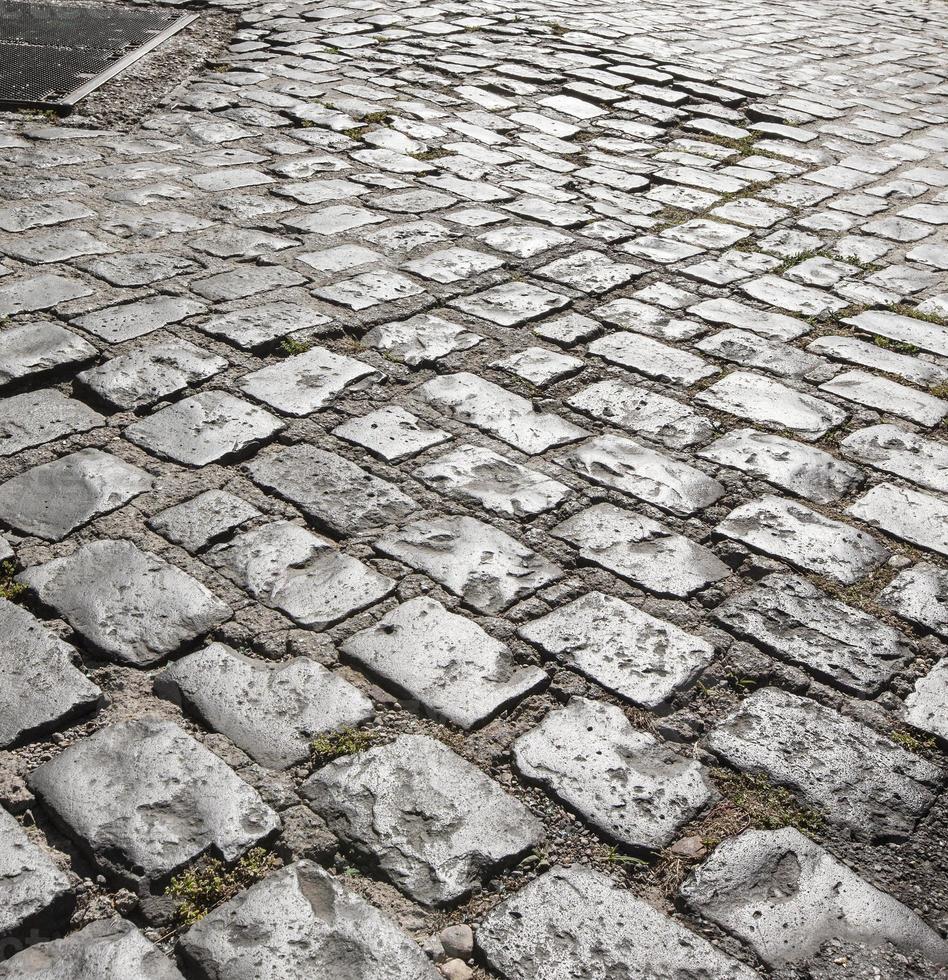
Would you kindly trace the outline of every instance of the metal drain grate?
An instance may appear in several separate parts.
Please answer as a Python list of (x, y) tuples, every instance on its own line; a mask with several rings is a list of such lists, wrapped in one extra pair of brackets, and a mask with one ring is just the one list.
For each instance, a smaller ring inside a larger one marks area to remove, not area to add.
[(196, 19), (194, 14), (183, 16), (166, 8), (142, 8), (111, 4), (107, 6), (89, 3), (45, 3), (32, 0), (0, 0), (0, 107), (58, 108), (70, 106)]

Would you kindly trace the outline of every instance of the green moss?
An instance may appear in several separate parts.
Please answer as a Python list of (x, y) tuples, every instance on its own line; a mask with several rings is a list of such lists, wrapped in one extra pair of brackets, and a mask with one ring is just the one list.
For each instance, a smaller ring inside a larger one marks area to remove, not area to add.
[(921, 738), (909, 731), (904, 729), (897, 729), (890, 733), (891, 740), (910, 752), (917, 753), (928, 750), (934, 750), (937, 744), (933, 738)]
[(911, 354), (918, 352), (918, 347), (910, 343), (878, 335), (872, 335), (873, 344), (882, 348), (900, 353)]
[(421, 161), (433, 161), (451, 155), (450, 151), (438, 148), (433, 148), (428, 150), (412, 154), (411, 155), (413, 158)]
[(338, 758), (367, 750), (379, 742), (379, 737), (377, 733), (350, 728), (345, 728), (338, 731), (326, 733), (315, 738), (311, 744), (311, 759), (315, 766), (324, 765)]
[(288, 337), (281, 341), (280, 346), (281, 352), (288, 356), (296, 355), (304, 353), (313, 348), (313, 342), (308, 340), (301, 340)]
[(19, 602), (27, 590), (27, 586), (15, 580), (16, 571), (16, 567), (13, 561), (8, 560), (0, 563), (0, 597), (8, 600), (12, 602)]
[[(789, 826), (808, 834), (817, 833), (823, 828), (824, 820), (820, 814), (800, 804), (790, 791), (769, 781), (765, 776), (740, 773), (721, 768), (713, 768), (711, 773), (725, 801), (741, 812), (745, 827), (774, 830)], [(710, 847), (718, 842), (713, 837), (705, 842)]]
[(180, 926), (189, 926), (198, 921), (218, 906), (261, 879), (268, 873), (280, 865), (279, 859), (262, 848), (254, 848), (230, 866), (215, 858), (203, 858), (197, 864), (173, 877), (164, 893), (176, 902), (176, 918)]

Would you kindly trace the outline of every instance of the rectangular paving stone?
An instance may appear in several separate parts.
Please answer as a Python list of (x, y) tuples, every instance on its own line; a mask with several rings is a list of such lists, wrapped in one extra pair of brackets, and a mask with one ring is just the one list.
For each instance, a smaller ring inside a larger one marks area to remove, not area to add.
[(925, 351), (948, 357), (948, 327), (917, 318), (884, 311), (870, 310), (842, 320), (841, 322), (859, 331), (908, 344)]
[(706, 440), (714, 432), (711, 421), (680, 402), (642, 387), (631, 385), (616, 379), (608, 379), (584, 388), (566, 400), (571, 408), (604, 422), (657, 441), (675, 449), (684, 449)]
[(218, 757), (171, 721), (147, 717), (113, 724), (75, 742), (31, 773), (28, 782), (48, 810), (101, 870), (118, 881), (136, 887), (141, 881), (158, 883), (207, 852), (231, 862), (256, 845), (274, 836), (280, 827), (280, 819), (251, 786), (244, 782)]
[(374, 545), (378, 551), (430, 576), (475, 609), (486, 614), (496, 614), (544, 586), (562, 577), (563, 573), (559, 567), (495, 527), (472, 518), (446, 516), (416, 522), (382, 536)]
[(857, 838), (874, 841), (906, 839), (931, 806), (944, 776), (940, 768), (900, 747), (866, 725), (814, 701), (773, 688), (756, 690), (706, 738), (706, 747), (739, 770), (765, 775), (776, 784), (787, 787), (834, 823), (846, 825)]
[(243, 350), (256, 350), (266, 346), (290, 334), (323, 326), (330, 322), (328, 317), (299, 303), (279, 301), (246, 307), (230, 313), (216, 315), (197, 325), (199, 329), (214, 336), (219, 336)]
[(342, 653), (402, 697), (418, 704), (423, 712), (465, 729), (476, 727), (546, 683), (549, 678), (541, 668), (518, 664), (509, 648), (466, 617), (449, 612), (439, 603), (424, 596), (401, 604), (372, 626), (353, 635), (340, 646)]
[(948, 740), (948, 660), (942, 659), (927, 674), (916, 681), (914, 689), (907, 697), (901, 715), (906, 722), (916, 728), (934, 735), (943, 741)]
[[(0, 597), (0, 625), (5, 639), (0, 652), (0, 667), (4, 680), (0, 693), (0, 747), (7, 748), (33, 740), (101, 707), (106, 702), (102, 692), (73, 663), (78, 660), (78, 653), (25, 609)], [(2, 882), (10, 880), (0, 873), (0, 898), (4, 892)], [(6, 814), (0, 809), (0, 824)], [(0, 924), (4, 914), (0, 910)]]
[(46, 388), (0, 399), (0, 457), (12, 456), (26, 449), (105, 425), (106, 419), (80, 401), (69, 398), (56, 389)]
[(836, 359), (896, 375), (921, 386), (930, 386), (948, 382), (948, 371), (937, 365), (921, 359), (892, 351), (852, 337), (840, 336), (826, 336), (815, 339), (806, 349)]
[(820, 368), (825, 363), (822, 359), (785, 343), (770, 340), (752, 332), (736, 329), (727, 329), (697, 342), (696, 347), (703, 352), (741, 366), (765, 371), (783, 377), (804, 377)]
[(769, 495), (735, 508), (715, 529), (716, 533), (740, 542), (748, 547), (807, 571), (826, 576), (846, 585), (854, 584), (888, 559), (891, 553), (872, 536), (850, 525), (826, 517), (799, 503), (780, 497)]
[(592, 592), (518, 629), (518, 635), (551, 656), (595, 681), (611, 692), (640, 707), (651, 709), (663, 705), (680, 689), (688, 687), (713, 659), (714, 649), (710, 644), (672, 624), (656, 618), (619, 599), (597, 592)]
[(756, 374), (736, 370), (694, 397), (698, 404), (764, 425), (792, 431), (795, 435), (808, 440), (816, 439), (843, 423), (847, 416), (843, 410), (825, 401)]
[(95, 212), (79, 202), (60, 199), (50, 200), (22, 201), (0, 209), (0, 230), (7, 232), (17, 233), (40, 227), (48, 227), (86, 218), (95, 217)]
[(316, 526), (337, 536), (351, 535), (366, 530), (399, 522), (418, 509), (418, 504), (392, 484), (373, 475), (339, 455), (308, 445), (297, 445), (283, 448), (273, 453), (258, 456), (246, 467), (252, 479), (262, 487), (297, 505)]
[(528, 781), (537, 783), (607, 838), (636, 849), (658, 850), (672, 841), (681, 826), (697, 816), (717, 795), (700, 764), (677, 753), (646, 732), (634, 729), (620, 707), (573, 696), (565, 707), (552, 710), (537, 727), (516, 739), (511, 749), (518, 772)]
[(588, 352), (601, 357), (609, 362), (636, 372), (649, 378), (689, 386), (705, 378), (719, 373), (719, 369), (696, 355), (682, 349), (661, 343), (649, 337), (626, 331), (599, 337), (588, 345)]
[(276, 521), (237, 534), (231, 541), (215, 546), (205, 553), (205, 559), (210, 565), (230, 574), (238, 584), (264, 605), (280, 610), (301, 626), (321, 630), (383, 599), (395, 589), (394, 581), (334, 547), (330, 542), (295, 524), (285, 521)]
[(598, 565), (656, 594), (685, 597), (727, 577), (730, 570), (711, 551), (655, 521), (608, 504), (596, 504), (553, 528), (550, 534), (568, 541), (578, 547), (581, 559)]
[(839, 375), (820, 386), (820, 390), (831, 393), (864, 406), (901, 417), (925, 426), (936, 426), (948, 413), (948, 402), (936, 397), (885, 378), (861, 371), (850, 371)]
[(53, 321), (41, 321), (7, 326), (0, 333), (0, 387), (28, 379), (32, 381), (44, 375), (61, 371), (85, 364), (97, 356), (97, 350), (85, 340)]
[(732, 430), (699, 452), (700, 456), (725, 466), (732, 467), (773, 484), (783, 490), (817, 503), (830, 503), (845, 495), (862, 481), (862, 473), (858, 468), (836, 458), (825, 451), (770, 433), (745, 428)]
[(372, 703), (345, 679), (312, 660), (302, 657), (272, 663), (241, 655), (222, 643), (214, 643), (173, 663), (154, 678), (155, 693), (180, 705), (213, 731), (220, 732), (262, 766), (279, 770), (309, 760), (313, 738), (319, 734), (357, 725), (373, 717)]
[(384, 270), (367, 272), (351, 278), (316, 287), (312, 291), (315, 296), (346, 307), (355, 311), (361, 311), (384, 303), (395, 302), (424, 294), (424, 288), (409, 278), (393, 272)]
[(230, 618), (232, 610), (192, 576), (128, 541), (103, 539), (83, 544), (72, 554), (27, 568), (17, 578), (35, 593), (43, 604), (55, 610), (92, 647), (120, 663), (146, 667), (169, 656)]
[(530, 347), (491, 363), (490, 367), (496, 367), (523, 379), (540, 388), (554, 384), (580, 372), (585, 366), (581, 359), (558, 351), (539, 347)]
[(157, 295), (128, 303), (111, 306), (77, 317), (70, 322), (107, 341), (117, 343), (150, 333), (206, 311), (206, 306), (193, 300), (178, 296)]
[(723, 324), (740, 329), (750, 330), (768, 338), (784, 341), (790, 341), (808, 332), (812, 328), (805, 320), (756, 308), (728, 298), (702, 301), (688, 308), (687, 312), (715, 324)]
[(379, 380), (381, 376), (375, 369), (355, 359), (333, 353), (321, 347), (314, 348), (245, 375), (238, 382), (238, 386), (243, 392), (273, 408), (291, 415), (303, 416), (325, 408), (350, 387), (363, 388)]
[(899, 573), (882, 592), (878, 598), (879, 604), (891, 609), (904, 619), (922, 626), (948, 639), (948, 570), (927, 562), (919, 563)]
[(568, 450), (557, 462), (573, 470), (594, 483), (621, 491), (679, 516), (688, 516), (709, 506), (723, 495), (724, 487), (700, 470), (620, 436), (604, 435), (595, 437)]
[(948, 487), (948, 448), (944, 443), (924, 437), (895, 425), (881, 424), (857, 430), (840, 442), (840, 450), (848, 457), (887, 473), (902, 477), (919, 485), (935, 491), (945, 491)]
[(382, 873), (403, 892), (425, 905), (444, 905), (464, 897), (486, 877), (531, 849), (543, 838), (543, 825), (521, 802), (503, 791), (499, 785), (439, 741), (424, 735), (399, 735), (393, 742), (336, 760), (317, 770), (300, 788), (312, 808), (349, 847), (369, 857)]
[(59, 541), (76, 528), (103, 514), (111, 512), (143, 493), (153, 489), (154, 479), (143, 470), (111, 454), (95, 449), (85, 449), (45, 464), (34, 467), (0, 484), (0, 520), (24, 534), (33, 535), (51, 541)]
[(199, 551), (253, 518), (261, 515), (259, 510), (241, 498), (221, 490), (210, 490), (159, 512), (147, 521), (149, 528), (192, 553)]
[(284, 424), (265, 410), (222, 391), (214, 389), (180, 401), (128, 426), (125, 430), (125, 437), (154, 454), (182, 464), (198, 467), (235, 458), (284, 429)]
[(483, 341), (483, 337), (457, 324), (437, 316), (419, 314), (404, 320), (382, 324), (372, 328), (363, 338), (363, 343), (383, 352), (386, 356), (414, 367), (422, 364), (433, 363), (453, 353), (471, 349)]
[(570, 494), (570, 488), (541, 472), (527, 468), (493, 451), (473, 445), (462, 445), (451, 452), (415, 470), (412, 475), (427, 485), (446, 495), (473, 502), (489, 510), (513, 517), (533, 516), (556, 507)]
[(569, 868), (556, 867), (534, 880), (490, 911), (477, 929), (477, 945), (490, 967), (506, 980), (562, 980), (581, 975), (593, 962), (604, 977), (628, 975), (629, 980), (651, 980), (702, 975), (717, 980), (754, 980), (756, 973), (623, 888), (604, 873), (577, 865)]
[(775, 574), (766, 577), (758, 587), (730, 596), (714, 610), (714, 616), (729, 630), (775, 655), (812, 671), (826, 682), (862, 697), (873, 697), (913, 655), (899, 632), (870, 615), (834, 599), (798, 575)]
[[(421, 950), (393, 921), (312, 861), (303, 860), (273, 872), (205, 916), (182, 936), (179, 949), (191, 976), (204, 980), (227, 976), (228, 980), (258, 980), (262, 976), (291, 978), (342, 977), (347, 974), (355, 980), (440, 980), (441, 975)], [(245, 942), (248, 932), (257, 937), (253, 943)]]
[(451, 441), (452, 437), (449, 433), (428, 424), (399, 406), (388, 405), (362, 416), (350, 419), (332, 429), (333, 435), (365, 449), (374, 456), (387, 462), (398, 462), (416, 455), (435, 446)]
[(498, 326), (513, 327), (537, 319), (569, 304), (569, 297), (540, 287), (528, 282), (511, 281), (468, 296), (453, 300), (450, 305), (455, 308), (488, 321)]
[(676, 308), (670, 311), (632, 298), (620, 297), (595, 308), (591, 312), (596, 318), (614, 326), (640, 334), (671, 342), (689, 340), (699, 335), (706, 329), (700, 322), (682, 318)]
[(455, 419), (471, 424), (493, 435), (529, 455), (541, 453), (555, 446), (574, 441), (588, 435), (586, 431), (554, 414), (536, 411), (531, 401), (471, 373), (462, 372), (433, 378), (417, 389), (419, 396), (427, 402)]
[(899, 539), (939, 553), (948, 557), (948, 504), (941, 498), (890, 483), (883, 483), (872, 488), (847, 509), (847, 513)]
[(948, 944), (913, 911), (888, 894), (875, 888), (795, 828), (785, 827), (775, 831), (750, 830), (724, 841), (684, 884), (680, 893), (695, 912), (748, 943), (765, 963), (774, 969), (816, 958), (827, 941), (873, 949), (889, 942), (908, 956), (920, 956), (940, 965), (948, 961)]
[(244, 266), (203, 279), (191, 281), (190, 288), (200, 296), (214, 303), (237, 301), (269, 290), (297, 286), (307, 281), (305, 278), (292, 270), (279, 266)]

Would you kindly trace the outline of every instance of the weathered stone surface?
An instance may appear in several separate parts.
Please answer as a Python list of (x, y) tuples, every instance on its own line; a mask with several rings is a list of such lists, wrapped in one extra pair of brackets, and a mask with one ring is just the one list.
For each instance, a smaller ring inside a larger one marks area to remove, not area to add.
[(754, 692), (706, 738), (706, 746), (733, 766), (754, 773), (762, 773), (779, 785), (787, 786), (832, 821), (847, 826), (854, 835), (871, 840), (904, 840), (931, 806), (944, 775), (934, 764), (905, 750), (866, 725), (810, 700), (770, 687)]
[(799, 568), (832, 578), (844, 584), (852, 584), (865, 576), (889, 557), (889, 551), (872, 536), (847, 524), (829, 518), (803, 505), (787, 499), (768, 495), (758, 500), (737, 507), (715, 528), (718, 534), (737, 540), (755, 550), (786, 561)]
[(920, 625), (948, 639), (948, 571), (930, 563), (921, 562), (899, 573), (879, 596), (878, 603), (893, 610), (903, 618)]
[(126, 438), (157, 455), (187, 465), (199, 467), (215, 462), (225, 461), (246, 452), (259, 443), (271, 437), (283, 428), (283, 423), (266, 411), (224, 392), (213, 390), (185, 399), (129, 426), (125, 431)]
[(483, 337), (457, 324), (439, 317), (425, 314), (420, 314), (406, 320), (383, 324), (373, 328), (364, 336), (364, 343), (384, 352), (388, 356), (412, 366), (434, 362), (452, 353), (471, 349), (482, 341)]
[(286, 521), (278, 521), (238, 534), (228, 543), (217, 545), (206, 553), (206, 560), (214, 566), (228, 572), (242, 587), (263, 604), (280, 610), (302, 626), (322, 629), (384, 598), (394, 589), (395, 583), (306, 529)]
[(916, 357), (895, 352), (853, 337), (841, 336), (824, 336), (816, 339), (808, 345), (807, 350), (852, 363), (900, 376), (911, 382), (922, 385), (933, 385), (948, 382), (948, 371), (937, 365)]
[(171, 655), (231, 617), (232, 610), (189, 574), (126, 541), (104, 539), (81, 545), (73, 554), (25, 569), (18, 578), (72, 626), (93, 648), (122, 663), (145, 667)]
[(616, 884), (601, 872), (579, 867), (557, 867), (532, 882), (490, 912), (476, 931), (477, 945), (491, 967), (507, 980), (569, 980), (589, 972), (592, 963), (602, 977), (627, 977), (631, 980), (663, 980), (703, 976), (720, 980), (752, 980), (757, 974)]
[(79, 401), (68, 398), (55, 389), (49, 388), (3, 398), (0, 402), (0, 457), (10, 456), (29, 448), (104, 425), (105, 418)]
[(154, 331), (205, 311), (205, 306), (192, 300), (176, 296), (157, 295), (129, 303), (107, 307), (79, 317), (71, 322), (106, 341), (114, 343), (128, 340)]
[(725, 493), (723, 486), (700, 470), (620, 436), (606, 435), (596, 437), (570, 449), (557, 460), (593, 482), (628, 494), (679, 516), (687, 516), (711, 505)]
[(566, 665), (584, 674), (619, 696), (641, 707), (654, 708), (669, 700), (677, 690), (690, 684), (712, 660), (714, 650), (710, 644), (672, 624), (656, 618), (617, 598), (598, 592), (592, 592), (520, 628), (517, 634)]
[(846, 420), (846, 413), (827, 402), (758, 375), (744, 372), (734, 372), (697, 395), (694, 401), (706, 407), (731, 414), (739, 418), (780, 429), (786, 429), (805, 440), (817, 439)]
[(303, 416), (327, 407), (347, 389), (353, 387), (364, 387), (377, 381), (380, 376), (373, 368), (355, 359), (333, 353), (320, 347), (315, 347), (310, 350), (290, 357), (244, 376), (238, 383), (242, 391), (269, 406), (290, 415)]
[(329, 323), (328, 317), (298, 303), (284, 302), (272, 302), (246, 308), (233, 312), (213, 316), (199, 325), (201, 330), (214, 336), (222, 337), (239, 348), (252, 350), (263, 347), (290, 334), (323, 326)]
[(463, 445), (451, 452), (415, 470), (414, 475), (430, 486), (448, 495), (476, 502), (487, 509), (514, 517), (531, 516), (555, 508), (570, 494), (568, 487), (538, 471), (527, 468), (490, 450), (471, 445)]
[(891, 380), (862, 371), (850, 371), (839, 375), (820, 386), (820, 390), (831, 393), (864, 406), (901, 417), (925, 426), (936, 426), (948, 413), (948, 402)]
[(296, 504), (321, 529), (336, 535), (349, 535), (372, 528), (399, 522), (418, 509), (418, 505), (394, 485), (376, 477), (340, 456), (309, 445), (298, 445), (282, 449), (272, 454), (259, 456), (248, 465), (250, 476), (261, 486)]
[(106, 701), (101, 690), (72, 664), (77, 657), (75, 649), (60, 639), (29, 612), (4, 598), (0, 598), (0, 630), (5, 639), (0, 651), (0, 675), (4, 679), (0, 689), (0, 749), (16, 745), (50, 731), (98, 708)]
[(782, 377), (803, 377), (816, 370), (824, 363), (821, 358), (805, 352), (794, 346), (764, 338), (750, 331), (727, 329), (702, 340), (695, 345), (703, 352), (742, 366), (764, 370)]
[(749, 306), (729, 298), (705, 300), (689, 308), (688, 312), (715, 324), (725, 324), (736, 328), (750, 330), (772, 339), (788, 341), (808, 332), (809, 326), (805, 320)]
[(948, 741), (948, 659), (942, 659), (933, 667), (929, 673), (917, 681), (913, 691), (906, 699), (902, 715), (905, 721), (917, 728), (935, 735), (944, 741)]
[(41, 321), (7, 327), (0, 332), (0, 385), (5, 385), (83, 364), (96, 356), (96, 349), (85, 340), (53, 321)]
[(34, 535), (52, 541), (58, 541), (80, 526), (101, 515), (120, 507), (137, 496), (152, 489), (154, 480), (145, 471), (113, 455), (94, 449), (85, 449), (26, 471), (0, 485), (0, 519), (22, 533)]
[(676, 534), (657, 522), (609, 504), (597, 504), (577, 514), (552, 529), (551, 533), (572, 543), (579, 548), (582, 559), (599, 565), (656, 594), (684, 597), (726, 577), (730, 571), (712, 552), (682, 535)]
[(529, 455), (541, 453), (552, 447), (575, 441), (587, 435), (586, 431), (554, 414), (537, 411), (529, 400), (470, 373), (462, 373), (435, 377), (418, 388), (419, 395), (430, 404), (460, 421), (466, 422), (493, 435)]
[(337, 977), (349, 980), (439, 980), (440, 975), (418, 947), (390, 919), (311, 861), (301, 861), (276, 871), (209, 914), (182, 937), (180, 949), (188, 967), (199, 980), (258, 980), (263, 976), (275, 978)]
[(400, 735), (394, 742), (340, 759), (316, 771), (300, 789), (312, 807), (347, 845), (368, 856), (396, 886), (418, 901), (432, 906), (454, 902), (469, 893), (485, 876), (537, 844), (543, 836), (542, 824), (518, 801), (503, 791), (500, 786), (437, 740), (421, 735)]
[(156, 514), (148, 522), (150, 528), (192, 553), (196, 552), (260, 514), (259, 510), (241, 498), (221, 490), (211, 490)]
[(747, 428), (732, 430), (698, 453), (702, 457), (770, 482), (781, 489), (817, 503), (831, 503), (844, 495), (860, 482), (862, 475), (859, 468), (838, 460), (829, 453), (778, 435)]
[(899, 539), (948, 556), (948, 504), (943, 499), (893, 484), (885, 483), (875, 486), (847, 509), (847, 513)]
[(863, 697), (873, 696), (912, 655), (901, 634), (869, 614), (835, 600), (800, 576), (785, 574), (767, 576), (759, 587), (732, 596), (716, 608), (714, 616), (736, 634), (793, 663), (806, 667), (828, 682)]
[(948, 328), (916, 318), (885, 311), (867, 311), (850, 318), (845, 318), (842, 322), (868, 334), (881, 336), (937, 354), (948, 357)]
[(155, 677), (155, 692), (182, 705), (210, 728), (223, 734), (262, 765), (272, 768), (284, 768), (309, 759), (312, 738), (319, 733), (357, 725), (373, 715), (372, 703), (349, 682), (314, 661), (301, 657), (273, 664), (244, 656), (220, 643), (215, 643), (172, 664)]
[(766, 964), (775, 968), (805, 960), (817, 954), (823, 944), (831, 940), (874, 947), (890, 942), (907, 954), (919, 954), (936, 964), (948, 963), (948, 944), (915, 913), (891, 896), (873, 887), (818, 845), (790, 826), (776, 831), (750, 830), (724, 841), (706, 862), (697, 868), (681, 889), (682, 895), (693, 909), (749, 944)]
[(450, 612), (433, 599), (420, 597), (404, 603), (385, 615), (379, 622), (347, 639), (340, 648), (344, 654), (401, 694), (418, 703), (423, 711), (467, 729), (480, 724), (547, 681), (547, 673), (536, 667), (519, 665), (506, 645), (495, 639), (467, 618)]
[(513, 327), (541, 317), (568, 304), (568, 297), (526, 282), (511, 281), (453, 301), (451, 305), (463, 312), (479, 317), (499, 326)]
[(710, 420), (678, 401), (637, 386), (630, 385), (618, 380), (610, 379), (589, 386), (568, 399), (568, 405), (578, 411), (647, 438), (656, 440), (672, 448), (683, 449), (705, 440), (713, 433), (713, 427)]
[(42, 311), (53, 309), (63, 303), (91, 295), (94, 290), (84, 282), (75, 278), (50, 274), (33, 275), (28, 278), (14, 280), (0, 287), (0, 316)]
[(594, 340), (588, 346), (589, 352), (603, 358), (607, 361), (636, 372), (646, 377), (689, 387), (703, 379), (719, 373), (719, 369), (697, 356), (679, 347), (674, 347), (645, 336), (627, 331), (621, 331)]
[(98, 920), (62, 939), (37, 945), (23, 951), (0, 965), (0, 979), (5, 980), (184, 980), (176, 966), (131, 923), (123, 919)]
[(491, 366), (499, 368), (525, 380), (538, 387), (554, 384), (578, 373), (584, 368), (584, 362), (580, 359), (559, 351), (538, 347), (529, 347), (505, 358), (492, 362)]
[(373, 455), (387, 462), (397, 462), (416, 455), (428, 449), (452, 440), (452, 436), (445, 431), (429, 425), (399, 406), (386, 406), (357, 418), (353, 418), (333, 428), (333, 434), (367, 450)]
[(538, 726), (516, 740), (512, 748), (516, 768), (528, 780), (539, 782), (558, 799), (609, 838), (633, 848), (658, 849), (669, 843), (682, 825), (692, 819), (717, 796), (698, 762), (675, 753), (648, 733), (634, 729), (619, 707), (581, 698), (572, 698), (566, 707), (552, 710)]
[[(33, 937), (59, 932), (67, 922), (73, 903), (73, 887), (69, 876), (56, 864), (44, 849), (30, 840), (15, 818), (0, 807), (0, 939), (6, 952), (10, 951), (12, 944)], [(0, 976), (4, 976), (4, 964), (0, 963)]]
[(128, 352), (81, 373), (77, 379), (105, 403), (118, 410), (127, 410), (144, 407), (198, 382), (206, 380), (226, 368), (229, 364), (224, 358), (206, 353), (194, 345), (179, 339), (160, 342), (150, 347)]
[(376, 542), (376, 550), (427, 574), (480, 612), (494, 614), (562, 576), (562, 571), (554, 564), (498, 529), (469, 517), (445, 517), (420, 521), (385, 535)]
[(170, 721), (147, 717), (111, 725), (77, 742), (32, 772), (27, 782), (58, 821), (103, 870), (122, 881), (161, 880), (204, 853), (211, 853), (230, 861), (276, 833), (281, 823), (275, 812), (219, 758)]
[(935, 491), (945, 491), (948, 487), (948, 446), (941, 442), (926, 438), (894, 425), (882, 424), (855, 431), (840, 442), (840, 449), (848, 456), (879, 470), (899, 476)]

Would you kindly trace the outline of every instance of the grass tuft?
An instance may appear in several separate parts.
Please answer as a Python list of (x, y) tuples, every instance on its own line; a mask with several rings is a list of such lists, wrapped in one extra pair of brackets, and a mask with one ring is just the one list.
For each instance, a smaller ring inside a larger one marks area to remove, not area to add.
[(314, 739), (311, 744), (311, 760), (315, 766), (322, 766), (338, 758), (364, 751), (379, 743), (380, 737), (377, 733), (350, 728), (345, 728), (338, 731), (325, 733)]

